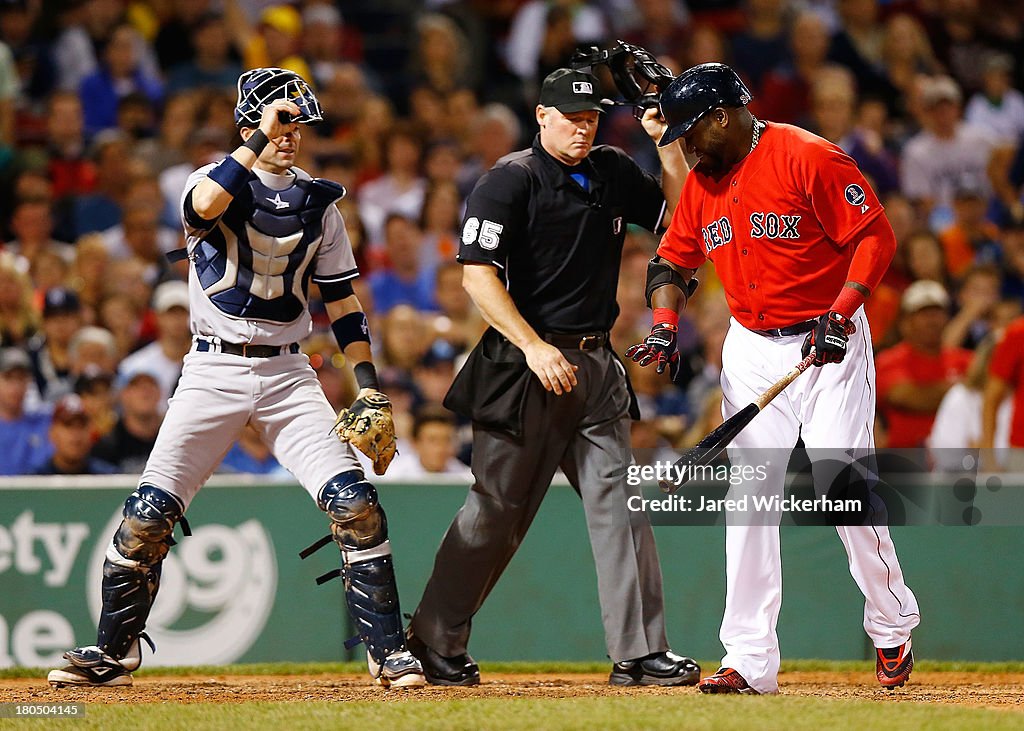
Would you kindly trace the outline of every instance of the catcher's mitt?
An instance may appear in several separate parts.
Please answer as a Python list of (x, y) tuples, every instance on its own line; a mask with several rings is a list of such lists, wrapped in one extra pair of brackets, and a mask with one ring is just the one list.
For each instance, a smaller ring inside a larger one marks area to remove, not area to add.
[(372, 460), (375, 474), (381, 475), (385, 473), (397, 451), (391, 404), (386, 395), (373, 389), (362, 389), (352, 406), (340, 412), (334, 426), (334, 430), (343, 442), (348, 442)]

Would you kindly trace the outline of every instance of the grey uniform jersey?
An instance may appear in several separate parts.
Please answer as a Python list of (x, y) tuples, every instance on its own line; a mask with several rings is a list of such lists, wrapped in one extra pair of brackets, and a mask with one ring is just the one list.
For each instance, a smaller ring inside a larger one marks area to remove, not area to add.
[(182, 196), (182, 217), (190, 266), (189, 280), (191, 329), (194, 335), (238, 343), (281, 345), (301, 340), (310, 334), (312, 323), (307, 304), (308, 283), (332, 284), (355, 278), (358, 272), (344, 222), (334, 203), (345, 194), (342, 187), (313, 180), (306, 172), (296, 167), (281, 176), (256, 169), (245, 191), (235, 198), (219, 220), (206, 224), (193, 220), (186, 213), (185, 202), (191, 190), (217, 165), (212, 163), (190, 174)]

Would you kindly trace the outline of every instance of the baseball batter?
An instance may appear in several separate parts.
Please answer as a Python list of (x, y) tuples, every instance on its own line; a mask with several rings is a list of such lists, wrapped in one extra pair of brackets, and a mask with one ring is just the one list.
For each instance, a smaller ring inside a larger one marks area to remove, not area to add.
[[(281, 463), (291, 471), (329, 517), (334, 541), (341, 549), (347, 606), (368, 653), (371, 672), (381, 685), (424, 685), (419, 662), (406, 650), (385, 518), (372, 483), (367, 482), (351, 447), (329, 433), (335, 416), (305, 355), (296, 343), (311, 332), (306, 285), (317, 282), (343, 353), (354, 365), (361, 392), (351, 410), (343, 411), (342, 425), (368, 431), (372, 418), (386, 418), (390, 408), (378, 385), (371, 357), (366, 318), (350, 284), (358, 274), (344, 223), (335, 204), (346, 192), (336, 183), (312, 178), (293, 164), (301, 141), (300, 125), (321, 121), (320, 104), (303, 79), (291, 71), (269, 68), (247, 71), (240, 76), (235, 114), (244, 143), (220, 162), (200, 168), (188, 178), (181, 204), (189, 261), (190, 318), (194, 342), (140, 483), (124, 503), (123, 520), (106, 553), (97, 643), (64, 653), (69, 664), (48, 674), (51, 685), (128, 686), (141, 662), (140, 640), (152, 645), (144, 630), (177, 522), (188, 532), (183, 513), (245, 426), (252, 424)], [(375, 454), (375, 472), (382, 474), (395, 450)]]
[[(681, 138), (699, 162), (684, 184), (680, 202), (649, 270), (648, 295), (653, 302), (654, 324), (651, 335), (626, 353), (645, 366), (655, 362), (660, 372), (676, 358), (677, 309), (685, 304), (687, 286), (696, 269), (710, 258), (722, 282), (733, 319), (723, 347), (723, 414), (728, 419), (813, 350), (816, 366), (775, 399), (733, 442), (728, 453), (734, 465), (762, 461), (766, 449), (790, 450), (801, 436), (808, 448), (828, 448), (858, 456), (872, 451), (875, 396), (873, 354), (863, 303), (885, 271), (895, 251), (895, 236), (873, 191), (850, 158), (836, 146), (799, 128), (756, 120), (745, 107), (752, 96), (732, 69), (722, 64), (704, 64), (685, 71), (663, 93), (660, 106), (669, 128), (658, 144), (664, 145)], [(697, 685), (705, 693), (776, 693), (780, 657), (776, 626), (782, 595), (779, 525), (742, 525), (731, 515), (727, 520), (727, 598), (720, 636), (726, 651), (720, 670)], [(876, 649), (876, 675), (883, 688), (903, 686), (912, 671), (911, 630), (920, 622), (917, 601), (905, 582), (886, 526), (837, 527), (849, 558), (850, 571), (865, 597), (864, 627)], [(768, 480), (738, 487), (745, 493), (782, 494), (787, 460), (768, 465)]]

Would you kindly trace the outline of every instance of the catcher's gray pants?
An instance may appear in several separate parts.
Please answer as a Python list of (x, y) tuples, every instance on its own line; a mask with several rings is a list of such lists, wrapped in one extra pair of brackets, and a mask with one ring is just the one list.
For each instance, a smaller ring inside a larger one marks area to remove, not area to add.
[(524, 408), (524, 438), (522, 444), (501, 433), (474, 427), (472, 470), (476, 481), (441, 543), (429, 582), (411, 623), (415, 634), (441, 655), (452, 656), (467, 652), (471, 622), (525, 536), (558, 466), (581, 496), (597, 570), (599, 594), (608, 655), (616, 662), (668, 650), (664, 624), (662, 580), (652, 529), (644, 513), (627, 511), (627, 498), (640, 489), (626, 485), (625, 472), (630, 460), (629, 398), (621, 365), (609, 350), (584, 351), (563, 349), (564, 356), (577, 367), (578, 387), (560, 397), (546, 391), (534, 377)]
[(248, 423), (254, 426), (279, 462), (296, 477), (315, 501), (326, 481), (343, 472), (362, 469), (349, 445), (341, 443), (331, 429), (335, 415), (305, 354), (285, 354), (264, 359), (193, 351), (185, 356), (182, 374), (139, 483), (154, 485), (176, 496), (186, 508)]

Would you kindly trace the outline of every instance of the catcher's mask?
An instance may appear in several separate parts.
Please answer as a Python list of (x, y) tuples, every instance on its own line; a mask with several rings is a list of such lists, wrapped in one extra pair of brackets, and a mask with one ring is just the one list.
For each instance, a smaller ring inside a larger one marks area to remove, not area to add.
[(609, 103), (620, 106), (632, 106), (634, 116), (639, 120), (646, 109), (658, 105), (661, 93), (673, 80), (675, 76), (672, 71), (662, 64), (646, 49), (619, 40), (614, 47), (604, 50), (594, 47), (584, 51), (577, 51), (571, 61), (571, 67), (578, 70), (600, 65), (607, 65), (615, 85), (626, 101), (603, 100), (603, 103)]
[(289, 121), (304, 124), (315, 124), (323, 121), (322, 110), (314, 93), (302, 77), (291, 71), (279, 68), (259, 68), (244, 72), (239, 78), (237, 84), (237, 101), (234, 114), (236, 125), (240, 127), (258, 127), (264, 107), (269, 103), (283, 98), (294, 103), (300, 108), (300, 115), (290, 117)]

